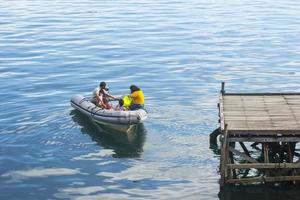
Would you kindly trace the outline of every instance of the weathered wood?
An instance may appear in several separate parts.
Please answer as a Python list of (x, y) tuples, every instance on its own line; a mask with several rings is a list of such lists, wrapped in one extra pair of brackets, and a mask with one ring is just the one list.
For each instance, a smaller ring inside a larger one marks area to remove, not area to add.
[(279, 136), (286, 135), (284, 136), (295, 135), (300, 135), (300, 130), (288, 129), (284, 129), (273, 127), (275, 128), (262, 129), (264, 128), (251, 129), (247, 129), (241, 128), (228, 131), (230, 135), (251, 135), (255, 137), (255, 135), (260, 135)]
[[(230, 178), (236, 178), (237, 177), (236, 170), (235, 169), (231, 169), (231, 174)], [(234, 161), (233, 154), (231, 151), (229, 154), (230, 162), (230, 164), (234, 164)], [(228, 169), (230, 170), (229, 167)]]
[[(294, 147), (297, 142), (300, 142), (300, 93), (225, 93), (224, 84), (223, 82), (219, 100), (219, 112), (221, 128), (222, 133), (224, 133), (221, 151), (221, 186), (227, 183), (245, 183), (262, 182), (285, 181), (295, 181), (300, 180), (299, 172), (300, 168), (300, 162), (293, 163), (293, 156), (299, 156), (300, 154), (296, 152)], [(262, 143), (263, 163), (259, 163), (256, 159), (252, 158), (246, 146), (243, 142)], [(264, 169), (257, 172), (266, 175), (262, 177), (247, 178), (249, 169)], [(232, 142), (239, 142), (243, 151), (243, 153), (235, 149), (228, 144)], [(234, 162), (233, 154), (248, 162), (243, 164)], [(246, 169), (244, 173), (235, 174), (237, 169)], [(279, 145), (279, 151), (275, 148)], [(278, 163), (269, 163), (271, 162), (280, 162)], [(287, 174), (290, 176), (281, 176)], [(239, 177), (238, 179), (233, 177)]]
[(279, 176), (275, 177), (256, 177), (252, 178), (234, 179), (229, 179), (225, 182), (227, 183), (236, 184), (247, 184), (251, 183), (266, 182), (275, 182), (292, 181), (298, 181), (300, 180), (300, 176)]
[(249, 152), (247, 148), (246, 147), (243, 142), (239, 142), (239, 143), (242, 148), (244, 152), (247, 156), (251, 157)]
[(245, 160), (251, 163), (258, 163), (258, 161), (250, 157), (243, 153), (242, 153), (235, 149), (231, 147), (229, 147), (229, 150), (235, 154), (241, 157)]
[(281, 169), (286, 168), (290, 169), (291, 168), (300, 168), (300, 164), (299, 162), (297, 163), (249, 163), (243, 164), (245, 163), (239, 164), (229, 164), (226, 166), (230, 169), (252, 169), (250, 168), (259, 169)]
[(255, 142), (250, 145), (252, 148), (255, 148), (259, 143), (260, 142)]
[[(273, 96), (284, 95), (295, 96), (295, 98), (298, 98), (297, 95), (300, 95), (300, 93), (294, 92), (287, 92), (283, 93), (226, 93), (226, 95), (231, 96), (231, 95), (234, 96), (240, 95), (247, 96), (258, 96), (256, 95), (263, 96)], [(291, 96), (290, 98), (292, 98)]]
[[(227, 93), (221, 95), (220, 104), (222, 101), (222, 118), (221, 122), (228, 124), (228, 130), (230, 133), (237, 132), (248, 132), (244, 134), (262, 134), (262, 132), (270, 135), (279, 133), (282, 134), (290, 134), (289, 131), (294, 131), (298, 134), (300, 134), (300, 102), (300, 92), (298, 95), (287, 93), (275, 93), (271, 94), (257, 93), (251, 93), (251, 95), (245, 94), (234, 93), (229, 94)], [(292, 107), (289, 102), (291, 98), (297, 106)]]
[(225, 125), (224, 115), (223, 100), (223, 94), (221, 93), (219, 97), (219, 111), (220, 121), (220, 125), (221, 131), (224, 131)]
[(269, 163), (269, 150), (268, 143), (263, 143), (263, 147), (264, 157), (264, 161), (265, 163)]
[(287, 148), (288, 158), (288, 162), (292, 163), (293, 161), (293, 154), (290, 143), (287, 143), (287, 146), (288, 150)]
[[(269, 147), (268, 143), (262, 143), (263, 150), (264, 160), (264, 164), (270, 163), (269, 162)], [(265, 172), (265, 176), (269, 176), (270, 174), (271, 173), (267, 170), (263, 171)]]
[(221, 176), (220, 185), (222, 186), (224, 185), (227, 178), (227, 171), (228, 153), (229, 153), (228, 150), (229, 145), (228, 141), (228, 137), (227, 124), (225, 124), (224, 128), (222, 144), (221, 151), (221, 156), (220, 161), (221, 163), (220, 168), (220, 172)]
[(270, 142), (300, 142), (300, 137), (265, 137), (261, 136), (263, 137), (229, 137), (228, 141), (231, 142), (255, 142), (257, 145), (257, 143)]

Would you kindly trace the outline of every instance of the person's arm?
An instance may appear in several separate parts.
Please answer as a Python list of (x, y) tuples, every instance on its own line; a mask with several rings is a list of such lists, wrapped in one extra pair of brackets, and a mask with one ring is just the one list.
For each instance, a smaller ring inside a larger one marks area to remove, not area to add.
[(112, 99), (114, 100), (118, 100), (120, 98), (117, 98), (109, 94), (107, 96)]
[(105, 91), (104, 91), (106, 96), (109, 98), (113, 99), (114, 100), (118, 100), (120, 98), (117, 98), (111, 95), (109, 92)]

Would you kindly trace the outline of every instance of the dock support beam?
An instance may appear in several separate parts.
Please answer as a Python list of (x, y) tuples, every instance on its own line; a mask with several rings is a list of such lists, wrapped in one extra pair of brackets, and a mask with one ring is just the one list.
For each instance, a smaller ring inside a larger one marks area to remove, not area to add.
[[(220, 185), (222, 188), (226, 184), (241, 184), (274, 182), (293, 181), (291, 182), (295, 183), (300, 180), (300, 154), (297, 161), (294, 163), (291, 157), (293, 153), (292, 149), (283, 148), (294, 144), (289, 143), (279, 145), (282, 150), (274, 149), (270, 143), (265, 142), (263, 143), (258, 143), (262, 145), (261, 154), (261, 158), (251, 154), (252, 151), (246, 147), (251, 148), (251, 142), (248, 142), (246, 146), (243, 142), (242, 145), (236, 149), (231, 143), (234, 144), (233, 140), (228, 133), (228, 131), (225, 131), (221, 142), (220, 175), (221, 173)], [(248, 174), (250, 170), (256, 171), (249, 177)], [(274, 160), (280, 160), (283, 162), (274, 162)], [(273, 151), (276, 151), (276, 154), (271, 155)], [(257, 149), (256, 152), (257, 155)]]
[(225, 123), (225, 128), (223, 134), (222, 133), (221, 146), (221, 150), (220, 167), (221, 176), (220, 185), (223, 186), (224, 186), (228, 175), (227, 167), (229, 156), (229, 148), (228, 137), (227, 126)]
[(220, 135), (221, 148), (220, 149), (220, 173), (221, 177), (220, 182), (221, 187), (227, 184), (244, 184), (262, 182), (260, 183), (290, 181), (294, 183), (300, 180), (300, 150), (297, 150), (296, 145), (300, 140), (300, 93), (225, 93), (225, 83), (222, 81), (218, 104), (219, 114), (220, 131), (214, 131), (210, 136), (210, 142), (216, 144), (216, 137)]

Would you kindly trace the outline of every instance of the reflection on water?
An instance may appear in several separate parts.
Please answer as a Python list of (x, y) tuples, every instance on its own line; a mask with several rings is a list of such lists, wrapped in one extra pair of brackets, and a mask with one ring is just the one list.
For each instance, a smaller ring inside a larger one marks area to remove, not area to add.
[(87, 134), (91, 137), (93, 141), (97, 142), (101, 147), (109, 149), (113, 149), (115, 153), (114, 157), (121, 157), (119, 158), (128, 157), (138, 157), (142, 154), (143, 150), (143, 146), (146, 138), (146, 130), (143, 124), (139, 124), (131, 127), (128, 133), (120, 132), (111, 129), (107, 126), (103, 126), (96, 123), (91, 120), (76, 110), (71, 110), (70, 115), (72, 116), (72, 120), (81, 126), (81, 133)]
[(220, 156), (221, 154), (220, 146), (218, 144), (219, 136), (221, 133), (219, 128), (216, 129), (210, 134), (209, 143), (210, 141), (209, 145), (210, 143), (209, 147), (215, 155)]
[(300, 191), (296, 189), (299, 187), (295, 186), (282, 186), (278, 187), (263, 185), (255, 185), (251, 186), (229, 186), (225, 187), (220, 191), (219, 195), (219, 199), (222, 200), (240, 200), (242, 196), (242, 200), (254, 200), (252, 199), (259, 200), (293, 200), (300, 199)]

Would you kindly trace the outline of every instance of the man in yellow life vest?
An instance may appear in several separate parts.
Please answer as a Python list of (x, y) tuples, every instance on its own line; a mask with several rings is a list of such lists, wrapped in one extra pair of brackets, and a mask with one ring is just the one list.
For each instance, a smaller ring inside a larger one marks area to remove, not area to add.
[(140, 88), (135, 85), (131, 85), (130, 88), (131, 93), (130, 96), (132, 98), (132, 102), (130, 106), (129, 107), (130, 110), (134, 110), (143, 109), (144, 107), (144, 96), (143, 92)]

